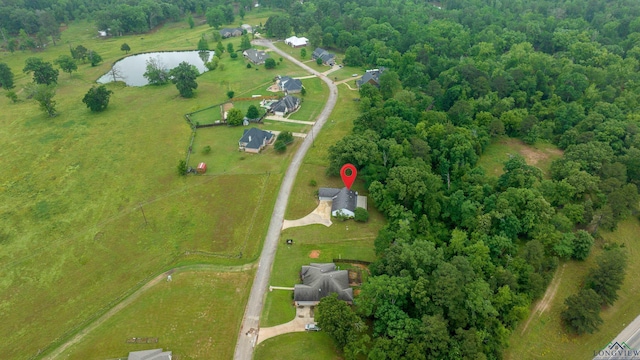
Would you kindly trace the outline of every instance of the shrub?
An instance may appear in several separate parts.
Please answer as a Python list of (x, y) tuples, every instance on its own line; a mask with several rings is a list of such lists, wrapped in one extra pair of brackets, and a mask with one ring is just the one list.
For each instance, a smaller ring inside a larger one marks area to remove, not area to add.
[(274, 143), (274, 148), (277, 152), (281, 153), (285, 152), (287, 147), (285, 142), (279, 139)]
[(316, 64), (318, 65), (322, 65), (323, 63), (322, 59), (321, 58), (317, 58), (316, 60)]
[(211, 147), (208, 145), (203, 148), (202, 153), (205, 154), (205, 155), (210, 153), (211, 151)]
[(279, 140), (285, 143), (285, 145), (287, 145), (293, 142), (293, 136), (291, 132), (287, 131), (283, 131), (278, 135), (277, 140)]
[(180, 160), (177, 167), (177, 171), (179, 175), (183, 176), (187, 174), (187, 165), (185, 160)]
[(234, 97), (235, 93), (235, 92), (231, 90), (227, 92), (227, 95), (229, 99), (232, 99)]
[(354, 211), (354, 220), (358, 222), (367, 222), (369, 218), (369, 214), (367, 210), (361, 207), (357, 207)]
[(16, 103), (18, 101), (18, 97), (14, 90), (10, 90), (4, 95), (9, 99), (10, 99), (12, 103)]
[(265, 68), (268, 69), (272, 69), (276, 67), (276, 63), (274, 59), (270, 58), (267, 58), (265, 61)]
[(236, 59), (238, 58), (238, 54), (236, 52), (232, 52), (231, 54), (230, 52), (230, 58), (232, 59)]
[(313, 179), (309, 181), (309, 186), (315, 187), (316, 185), (317, 187), (317, 181), (314, 179)]
[(252, 67), (251, 63), (247, 63), (246, 68), (248, 69), (252, 68)]

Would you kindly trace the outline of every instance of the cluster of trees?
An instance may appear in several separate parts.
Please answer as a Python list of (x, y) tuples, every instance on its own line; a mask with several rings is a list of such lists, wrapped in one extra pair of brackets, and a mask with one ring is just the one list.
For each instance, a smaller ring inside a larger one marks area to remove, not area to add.
[[(397, 0), (391, 5), (367, 1), (358, 4), (335, 1), (314, 1), (286, 4), (288, 14), (271, 16), (265, 26), (270, 36), (285, 37), (292, 31), (306, 34), (313, 44), (345, 50), (345, 63), (385, 69), (376, 88), (367, 84), (360, 89), (361, 114), (355, 119), (353, 132), (330, 148), (328, 174), (337, 176), (343, 163), (354, 163), (376, 206), (389, 220), (374, 242), (379, 259), (371, 266), (372, 275), (356, 300), (355, 315), (344, 331), (329, 331), (349, 359), (366, 353), (371, 359), (499, 358), (512, 330), (527, 313), (531, 302), (542, 295), (559, 261), (588, 258), (598, 230), (613, 230), (619, 221), (638, 212), (640, 176), (640, 73), (640, 3), (629, 1), (579, 0), (502, 2), (475, 0), (448, 0), (441, 10), (431, 4)], [(517, 137), (530, 144), (541, 141), (553, 143), (563, 150), (563, 158), (554, 161), (547, 176), (517, 155), (509, 158), (500, 177), (489, 176), (476, 164), (493, 137)], [(600, 285), (604, 276), (592, 274), (586, 282), (598, 305), (610, 304), (611, 284)], [(362, 319), (371, 320), (373, 337), (369, 338), (360, 324)], [(569, 328), (574, 315), (567, 315), (565, 322)], [(618, 274), (609, 268), (604, 274)]]
[(287, 145), (293, 143), (294, 139), (292, 133), (288, 131), (283, 131), (278, 135), (276, 140), (274, 144), (274, 149), (278, 152), (282, 153), (286, 151)]
[(620, 288), (624, 279), (626, 267), (627, 257), (626, 252), (621, 248), (615, 248), (604, 251), (597, 259), (597, 267), (592, 269), (587, 276), (584, 287), (577, 293), (568, 297), (565, 301), (566, 308), (561, 315), (563, 321), (570, 330), (578, 334), (588, 333), (592, 333), (597, 330), (602, 321), (599, 315), (602, 306), (611, 305), (616, 301), (618, 297), (617, 292)]

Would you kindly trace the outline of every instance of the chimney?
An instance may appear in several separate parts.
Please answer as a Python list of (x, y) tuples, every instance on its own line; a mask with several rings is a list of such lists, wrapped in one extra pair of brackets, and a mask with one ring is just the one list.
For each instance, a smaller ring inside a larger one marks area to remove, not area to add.
[(252, 138), (253, 137), (249, 136), (249, 142), (251, 142)]

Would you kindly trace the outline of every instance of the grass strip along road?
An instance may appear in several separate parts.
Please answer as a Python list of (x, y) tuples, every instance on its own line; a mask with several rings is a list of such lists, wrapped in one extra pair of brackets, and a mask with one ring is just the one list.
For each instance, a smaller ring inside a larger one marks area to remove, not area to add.
[[(313, 136), (306, 137), (290, 163), (281, 184), (274, 208), (253, 284), (246, 307), (233, 359), (240, 360), (252, 360), (253, 350), (258, 336), (260, 315), (263, 309), (266, 292), (271, 272), (286, 208), (293, 184), (303, 159), (313, 142)], [(253, 44), (268, 47), (302, 68), (319, 77), (329, 86), (330, 92), (329, 97), (323, 109), (312, 128), (311, 134), (318, 134), (331, 113), (337, 101), (337, 88), (331, 80), (276, 47), (269, 40), (254, 40)]]

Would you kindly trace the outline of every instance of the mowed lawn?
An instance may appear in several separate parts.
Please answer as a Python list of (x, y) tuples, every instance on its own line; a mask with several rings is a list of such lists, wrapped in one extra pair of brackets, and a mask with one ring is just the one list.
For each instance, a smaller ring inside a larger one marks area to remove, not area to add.
[[(71, 23), (63, 33), (59, 45), (38, 53), (24, 52), (0, 53), (0, 61), (7, 63), (16, 75), (16, 89), (21, 101), (12, 105), (6, 97), (0, 95), (0, 139), (3, 144), (0, 153), (4, 167), (0, 177), (0, 267), (3, 273), (0, 283), (0, 350), (5, 358), (28, 358), (56, 347), (159, 273), (180, 263), (203, 262), (234, 265), (252, 261), (257, 257), (269, 220), (282, 175), (291, 153), (258, 155), (262, 161), (232, 163), (238, 151), (211, 153), (227, 168), (210, 176), (179, 177), (176, 172), (178, 161), (186, 156), (191, 130), (182, 116), (186, 113), (224, 101), (229, 86), (239, 93), (248, 92), (265, 80), (253, 78), (252, 74), (268, 74), (262, 69), (240, 78), (228, 56), (223, 56), (224, 69), (200, 75), (195, 98), (181, 99), (174, 85), (135, 88), (114, 84), (106, 85), (113, 93), (108, 110), (99, 114), (91, 114), (80, 100), (97, 78), (108, 70), (110, 64), (124, 55), (119, 49), (121, 43), (128, 42), (133, 52), (194, 48), (202, 33), (209, 34), (214, 30), (200, 25), (191, 31), (186, 22), (169, 23), (155, 33), (111, 39), (96, 39), (93, 23)], [(31, 78), (21, 72), (26, 57), (37, 56), (50, 62), (78, 43), (100, 53), (106, 62), (96, 67), (80, 63), (78, 72), (72, 74), (60, 73), (56, 99), (59, 116), (52, 118), (45, 116), (34, 101), (25, 99), (22, 89)], [(243, 300), (238, 298), (231, 301), (235, 306)], [(227, 330), (230, 324), (216, 324)]]
[[(602, 232), (602, 239), (597, 241), (591, 254), (585, 262), (570, 261), (566, 263), (557, 292), (547, 311), (540, 316), (532, 314), (533, 317), (527, 329), (523, 332), (525, 321), (512, 333), (510, 340), (510, 348), (505, 351), (505, 359), (544, 359), (548, 358), (573, 360), (584, 359), (591, 359), (596, 351), (602, 349), (611, 341), (634, 319), (640, 314), (640, 286), (637, 281), (636, 274), (640, 273), (640, 264), (637, 260), (640, 255), (640, 221), (635, 218), (629, 218), (619, 224), (618, 229), (613, 232)], [(560, 320), (560, 314), (564, 307), (564, 302), (567, 297), (577, 292), (590, 269), (596, 266), (595, 259), (598, 254), (602, 252), (603, 243), (614, 243), (623, 244), (628, 256), (628, 265), (626, 271), (626, 276), (622, 287), (618, 292), (619, 298), (613, 306), (603, 308), (600, 315), (604, 322), (596, 333), (578, 336), (567, 333)]]
[(291, 333), (282, 335), (266, 340), (258, 345), (255, 349), (254, 360), (270, 360), (274, 359), (283, 360), (296, 360), (300, 359), (311, 360), (338, 360), (343, 358), (334, 349), (333, 340), (325, 333), (321, 331), (319, 332)]
[(486, 148), (477, 165), (482, 167), (487, 171), (487, 175), (498, 177), (503, 174), (504, 163), (513, 155), (520, 155), (524, 157), (528, 165), (536, 166), (541, 169), (546, 177), (548, 175), (552, 161), (562, 156), (562, 151), (550, 143), (538, 142), (533, 145), (527, 145), (521, 139), (501, 137), (493, 140), (491, 144)]
[[(66, 359), (109, 359), (126, 357), (130, 351), (134, 351), (161, 348), (172, 351), (173, 355), (181, 360), (196, 359), (231, 359), (244, 308), (236, 304), (246, 302), (253, 271), (239, 272), (190, 271), (172, 274), (172, 282), (162, 280), (144, 293), (130, 305), (102, 324), (77, 344), (71, 347), (59, 357)], [(126, 343), (131, 338), (157, 338), (157, 343), (148, 344)]]

